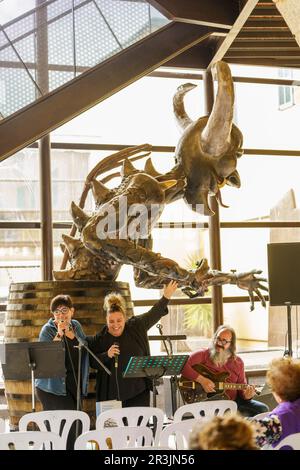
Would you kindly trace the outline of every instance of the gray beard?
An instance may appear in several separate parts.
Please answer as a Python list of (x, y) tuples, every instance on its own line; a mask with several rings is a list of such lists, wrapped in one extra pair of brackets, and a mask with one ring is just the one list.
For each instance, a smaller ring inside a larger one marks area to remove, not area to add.
[(210, 357), (213, 363), (214, 363), (218, 366), (223, 366), (227, 361), (230, 357), (232, 355), (230, 350), (221, 350), (220, 352), (216, 351), (215, 347), (212, 347), (211, 351), (210, 352)]

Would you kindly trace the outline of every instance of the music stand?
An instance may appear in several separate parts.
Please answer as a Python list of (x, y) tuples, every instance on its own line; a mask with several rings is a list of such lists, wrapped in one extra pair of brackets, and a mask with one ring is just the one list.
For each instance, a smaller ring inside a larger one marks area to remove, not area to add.
[(187, 355), (175, 355), (173, 356), (133, 356), (131, 357), (123, 374), (123, 378), (148, 378), (152, 380), (153, 390), (153, 407), (156, 407), (156, 380), (164, 375), (179, 376), (189, 356)]
[(0, 344), (0, 356), (3, 373), (5, 380), (26, 380), (31, 379), (32, 399), (32, 412), (35, 412), (35, 378), (65, 377), (66, 372), (65, 367), (65, 350), (63, 342), (33, 342), (11, 343), (6, 343)]

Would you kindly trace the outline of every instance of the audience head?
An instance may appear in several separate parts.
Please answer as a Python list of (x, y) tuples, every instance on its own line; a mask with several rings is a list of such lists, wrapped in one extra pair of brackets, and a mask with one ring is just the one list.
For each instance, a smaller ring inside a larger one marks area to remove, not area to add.
[(274, 359), (271, 363), (270, 368), (267, 373), (267, 382), (271, 388), (275, 398), (277, 402), (288, 401), (292, 402), (300, 398), (300, 362), (289, 357), (287, 358)]
[(258, 450), (258, 448), (255, 444), (255, 431), (253, 425), (242, 417), (238, 415), (227, 415), (223, 416), (215, 416), (208, 422), (202, 425), (200, 423), (192, 432), (190, 439), (190, 449), (195, 450)]
[(126, 310), (124, 298), (119, 294), (115, 292), (112, 292), (105, 297), (104, 302), (104, 309), (106, 312), (106, 319), (108, 331), (111, 335), (116, 337), (121, 336), (123, 332), (125, 327), (126, 317)]

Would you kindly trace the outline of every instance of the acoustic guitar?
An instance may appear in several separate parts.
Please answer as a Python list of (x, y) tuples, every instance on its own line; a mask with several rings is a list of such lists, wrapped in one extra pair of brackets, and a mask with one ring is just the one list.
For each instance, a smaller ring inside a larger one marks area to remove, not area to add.
[(216, 373), (212, 371), (207, 367), (201, 364), (196, 365), (192, 366), (195, 371), (214, 382), (216, 391), (211, 393), (206, 393), (201, 385), (197, 382), (188, 379), (183, 376), (182, 375), (178, 382), (178, 387), (184, 402), (188, 404), (200, 401), (230, 399), (226, 393), (226, 390), (243, 390), (247, 388), (248, 384), (227, 383), (226, 380), (230, 374), (227, 372), (222, 372)]

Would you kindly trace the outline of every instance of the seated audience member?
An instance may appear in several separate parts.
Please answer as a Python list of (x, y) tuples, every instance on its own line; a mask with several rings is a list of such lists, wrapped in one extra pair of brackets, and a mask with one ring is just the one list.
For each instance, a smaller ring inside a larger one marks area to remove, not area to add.
[(260, 450), (255, 444), (255, 432), (251, 422), (248, 421), (244, 418), (237, 415), (226, 415), (224, 416), (216, 416), (206, 423), (195, 427), (190, 436), (190, 449), (195, 450)]
[[(217, 328), (212, 340), (212, 344), (210, 348), (202, 349), (191, 354), (182, 372), (183, 377), (198, 382), (207, 394), (212, 394), (216, 391), (215, 386), (215, 382), (219, 382), (215, 377), (226, 372), (227, 376), (225, 382), (236, 384), (236, 388), (224, 390), (227, 398), (234, 400), (237, 404), (239, 412), (246, 416), (255, 416), (256, 414), (268, 411), (268, 406), (252, 398), (256, 392), (254, 386), (247, 384), (244, 367), (244, 363), (240, 357), (236, 355), (236, 335), (234, 329), (226, 325), (222, 325)], [(242, 390), (238, 390), (238, 384), (243, 385)], [(200, 366), (204, 366), (205, 370), (202, 373)]]
[(256, 442), (260, 447), (268, 445), (274, 447), (283, 439), (289, 435), (300, 432), (300, 362), (296, 361), (291, 358), (280, 358), (272, 361), (267, 376), (267, 382), (271, 388), (275, 399), (279, 405), (266, 417), (257, 421), (257, 433)]

